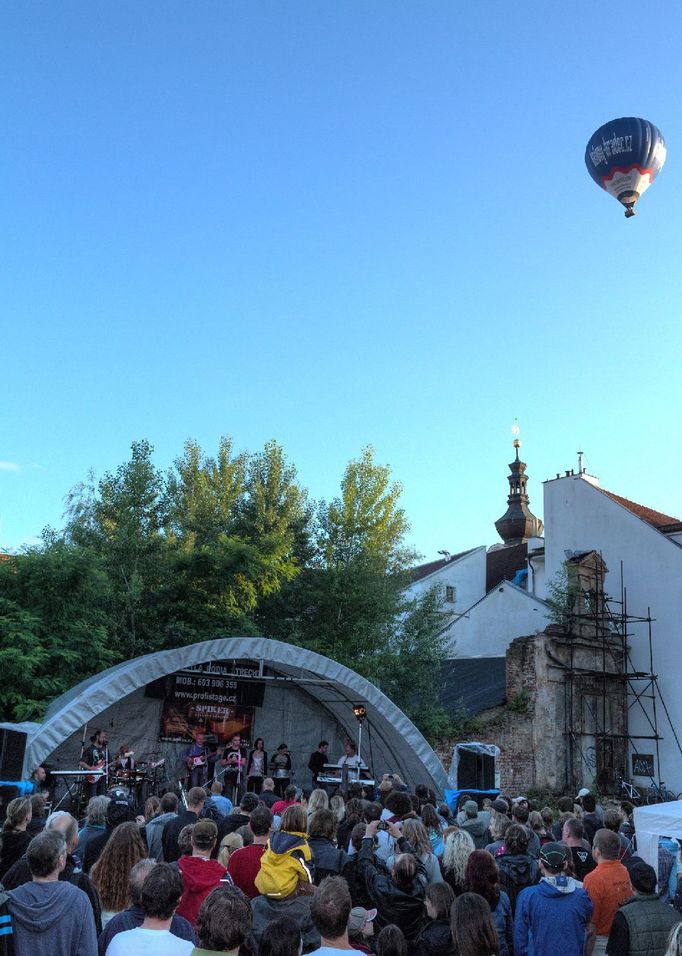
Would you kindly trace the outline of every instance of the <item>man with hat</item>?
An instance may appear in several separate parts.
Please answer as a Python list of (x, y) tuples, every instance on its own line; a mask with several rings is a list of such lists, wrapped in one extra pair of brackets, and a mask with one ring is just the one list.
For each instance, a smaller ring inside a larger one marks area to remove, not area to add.
[(592, 914), (592, 904), (588, 895), (579, 882), (566, 874), (568, 851), (564, 844), (553, 842), (543, 845), (540, 854), (540, 868), (542, 875), (540, 882), (521, 891), (517, 899), (514, 927), (514, 956), (543, 956), (548, 953), (559, 953), (563, 956), (583, 956), (588, 928)]
[(214, 888), (222, 882), (233, 883), (231, 878), (224, 867), (216, 860), (210, 858), (217, 841), (218, 829), (214, 821), (205, 818), (199, 820), (193, 827), (191, 836), (192, 850), (191, 856), (181, 856), (177, 864), (183, 878), (183, 890), (181, 899), (176, 912), (195, 926), (202, 902)]
[(666, 953), (671, 930), (682, 920), (682, 914), (659, 898), (656, 891), (657, 885), (657, 875), (655, 870), (642, 859), (631, 865), (629, 871), (630, 879), (635, 895), (621, 905), (614, 917), (606, 949), (607, 956), (662, 956)]
[(465, 816), (464, 821), (460, 824), (460, 828), (468, 833), (473, 840), (476, 849), (483, 849), (487, 842), (485, 837), (486, 831), (486, 826), (484, 821), (479, 818), (478, 806), (475, 800), (467, 800), (464, 804), (463, 809)]

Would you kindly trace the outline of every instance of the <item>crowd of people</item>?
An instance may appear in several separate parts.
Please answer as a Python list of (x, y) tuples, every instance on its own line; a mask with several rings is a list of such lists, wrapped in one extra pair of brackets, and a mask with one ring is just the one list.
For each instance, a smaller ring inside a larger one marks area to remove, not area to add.
[(65, 810), (47, 815), (42, 795), (10, 801), (0, 837), (0, 956), (207, 956), (210, 952), (249, 956), (297, 956), (301, 953), (404, 956), (682, 956), (682, 894), (678, 890), (679, 846), (675, 840), (660, 838), (657, 871), (638, 855), (631, 804), (601, 805), (589, 791), (559, 799), (556, 806), (533, 807), (523, 794), (479, 802), (466, 794), (451, 807), (423, 785), (411, 792), (396, 775), (386, 775), (375, 790), (353, 782), (345, 798), (318, 788), (309, 793), (291, 786), (278, 796), (272, 779), (264, 777), (258, 793), (246, 792), (234, 807), (217, 780), (209, 787), (191, 787), (182, 803), (174, 792), (151, 798), (137, 817), (122, 794), (96, 795), (90, 799), (82, 826)]

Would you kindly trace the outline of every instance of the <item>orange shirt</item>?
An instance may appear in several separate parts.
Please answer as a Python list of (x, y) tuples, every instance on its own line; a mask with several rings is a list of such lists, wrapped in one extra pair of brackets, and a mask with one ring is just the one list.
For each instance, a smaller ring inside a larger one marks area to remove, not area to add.
[(592, 923), (596, 926), (596, 935), (608, 937), (614, 917), (621, 903), (630, 898), (633, 894), (628, 872), (625, 866), (616, 860), (602, 860), (594, 870), (585, 876), (583, 885), (589, 896), (593, 905)]

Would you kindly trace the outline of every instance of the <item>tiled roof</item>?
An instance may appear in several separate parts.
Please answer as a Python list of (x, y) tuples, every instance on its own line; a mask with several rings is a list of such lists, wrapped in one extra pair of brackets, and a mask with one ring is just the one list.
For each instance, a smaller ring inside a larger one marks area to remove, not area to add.
[(414, 567), (410, 572), (410, 582), (414, 583), (441, 569), (451, 563), (477, 550), (475, 547), (462, 552), (451, 555), (449, 559), (443, 558)]
[(604, 489), (600, 489), (607, 496), (619, 504), (627, 509), (641, 519), (656, 528), (661, 529), (667, 526), (678, 524), (680, 519), (657, 511), (610, 492)]
[(513, 579), (517, 571), (527, 568), (527, 542), (519, 544), (500, 548), (488, 552), (486, 556), (486, 593), (503, 581)]

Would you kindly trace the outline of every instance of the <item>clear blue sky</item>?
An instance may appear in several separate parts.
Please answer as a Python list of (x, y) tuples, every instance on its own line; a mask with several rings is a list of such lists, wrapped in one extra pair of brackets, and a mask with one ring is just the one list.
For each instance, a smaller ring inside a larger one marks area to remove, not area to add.
[[(0, 10), (0, 73), (4, 113), (0, 160), (0, 306), (3, 411), (0, 429), (0, 547), (14, 549), (61, 519), (64, 494), (93, 467), (98, 475), (126, 459), (131, 440), (149, 438), (160, 466), (167, 467), (190, 435), (212, 452), (225, 432), (242, 448), (256, 450), (271, 436), (281, 441), (314, 498), (333, 495), (346, 462), (370, 442), (402, 483), (415, 546), (428, 557), (495, 540), (492, 522), (504, 511), (512, 419), (520, 420), (533, 509), (541, 514), (541, 480), (573, 465), (580, 445), (605, 487), (680, 516), (680, 385), (682, 261), (682, 26), (677, 3), (599, 5), (591, 2), (348, 2), (120, 1), (109, 3), (25, 1)], [(582, 164), (586, 140), (599, 125), (620, 115), (640, 115), (659, 125), (668, 143), (668, 164), (628, 222), (617, 203), (594, 185)]]

